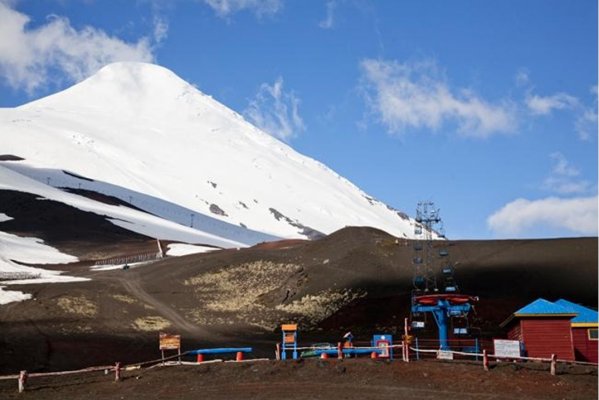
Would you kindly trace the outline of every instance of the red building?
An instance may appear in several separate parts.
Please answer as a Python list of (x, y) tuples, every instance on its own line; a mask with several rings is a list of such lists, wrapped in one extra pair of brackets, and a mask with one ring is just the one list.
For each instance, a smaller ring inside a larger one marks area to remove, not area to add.
[(554, 303), (578, 314), (570, 321), (571, 325), (574, 352), (576, 360), (597, 363), (599, 362), (598, 351), (598, 326), (599, 324), (597, 311), (588, 308), (568, 301), (561, 299)]
[(508, 330), (507, 335), (509, 339), (519, 341), (524, 344), (525, 357), (549, 358), (555, 353), (558, 359), (571, 360), (575, 359), (571, 321), (577, 314), (561, 306), (543, 299), (538, 299), (517, 311), (500, 325)]

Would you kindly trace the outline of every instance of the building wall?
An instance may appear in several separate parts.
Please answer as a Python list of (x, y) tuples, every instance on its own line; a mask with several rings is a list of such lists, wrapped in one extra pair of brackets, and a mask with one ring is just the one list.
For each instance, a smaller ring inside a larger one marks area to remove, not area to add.
[(514, 340), (523, 341), (520, 323), (515, 323), (517, 324), (512, 324), (511, 328), (508, 330), (507, 337), (510, 340)]
[(522, 333), (522, 337), (528, 357), (534, 357), (549, 358), (552, 354), (556, 354), (558, 359), (570, 360), (574, 360), (573, 342), (570, 322), (570, 318), (525, 318), (520, 320), (520, 326)]
[(572, 333), (573, 341), (576, 360), (581, 361), (591, 362), (598, 363), (598, 340), (589, 340), (588, 335), (588, 328), (581, 328), (572, 327)]

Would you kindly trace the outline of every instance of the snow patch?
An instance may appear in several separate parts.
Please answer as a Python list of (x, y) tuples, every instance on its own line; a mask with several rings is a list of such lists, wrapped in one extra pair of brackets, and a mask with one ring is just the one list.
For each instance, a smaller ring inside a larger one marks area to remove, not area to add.
[(182, 256), (192, 254), (203, 253), (216, 250), (215, 248), (185, 244), (180, 243), (168, 244), (167, 256)]
[(5, 290), (5, 286), (0, 286), (0, 305), (9, 304), (7, 303), (22, 301), (27, 300), (32, 298), (32, 294), (26, 294), (20, 291), (9, 290)]
[(0, 213), (0, 222), (3, 222), (8, 221), (13, 219), (13, 218), (3, 213)]
[[(43, 243), (43, 240), (32, 237), (22, 237), (10, 234), (0, 231), (0, 262), (3, 260), (12, 260), (23, 263), (32, 264), (64, 264), (79, 261), (77, 257), (62, 253), (56, 249)], [(0, 265), (0, 271), (3, 271)]]
[[(79, 261), (76, 257), (62, 253), (56, 249), (43, 243), (41, 239), (30, 237), (21, 237), (0, 231), (0, 282), (6, 285), (15, 284), (29, 284), (86, 281), (90, 279), (63, 275), (61, 271), (53, 271), (40, 268), (26, 266), (18, 263), (37, 264), (63, 264)], [(31, 297), (18, 291), (3, 291), (0, 295), (0, 305), (8, 302), (24, 300)]]

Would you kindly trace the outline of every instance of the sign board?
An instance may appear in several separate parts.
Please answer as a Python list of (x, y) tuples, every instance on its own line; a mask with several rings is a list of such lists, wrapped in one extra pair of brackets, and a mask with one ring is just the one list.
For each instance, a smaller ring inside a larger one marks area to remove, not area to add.
[(181, 336), (179, 335), (172, 335), (164, 333), (159, 333), (159, 350), (180, 350)]
[(510, 357), (517, 358), (521, 356), (520, 351), (520, 342), (516, 340), (510, 340), (494, 339), (494, 354), (498, 356), (506, 357)]
[(296, 337), (294, 332), (284, 332), (284, 342), (287, 343), (295, 343), (296, 341)]
[(297, 331), (297, 324), (282, 324), (281, 327), (282, 331)]
[(380, 349), (379, 354), (379, 358), (388, 358), (393, 359), (393, 348), (391, 347), (393, 342), (392, 335), (388, 334), (374, 334), (372, 340), (372, 347), (376, 347), (376, 348)]
[(425, 328), (425, 322), (423, 321), (412, 321), (412, 327), (415, 328), (422, 329), (420, 328)]
[(438, 350), (437, 355), (437, 359), (444, 360), (452, 360), (454, 359), (452, 351), (444, 350)]

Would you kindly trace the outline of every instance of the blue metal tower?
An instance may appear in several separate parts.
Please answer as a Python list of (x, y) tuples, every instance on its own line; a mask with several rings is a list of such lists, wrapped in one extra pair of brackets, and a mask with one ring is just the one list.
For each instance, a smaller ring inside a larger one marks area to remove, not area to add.
[[(411, 311), (412, 329), (424, 328), (427, 313), (432, 314), (438, 329), (438, 333), (441, 350), (449, 350), (448, 335), (449, 325), (452, 319), (466, 319), (473, 307), (471, 303), (477, 301), (478, 297), (461, 294), (454, 278), (454, 265), (449, 261), (449, 253), (445, 245), (441, 217), (433, 202), (427, 201), (418, 203), (415, 228), (414, 255), (413, 259), (414, 271)], [(468, 330), (463, 328), (456, 334), (465, 334)], [(433, 246), (434, 242), (442, 246)], [(441, 265), (439, 269), (437, 264)]]

